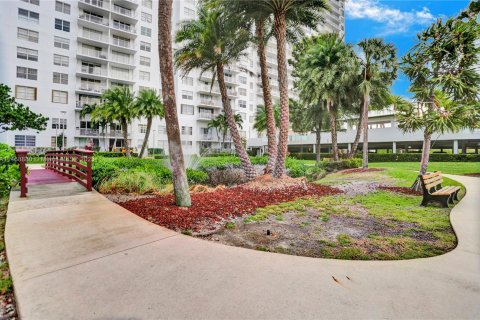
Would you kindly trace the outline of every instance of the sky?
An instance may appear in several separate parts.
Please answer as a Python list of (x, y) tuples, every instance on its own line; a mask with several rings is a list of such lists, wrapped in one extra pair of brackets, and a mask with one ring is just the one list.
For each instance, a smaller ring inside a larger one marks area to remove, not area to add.
[[(466, 0), (435, 0), (431, 1), (423, 0), (347, 0), (345, 14), (345, 26), (346, 32), (345, 36), (346, 42), (355, 44), (361, 40), (367, 38), (376, 37), (383, 38), (385, 42), (396, 44), (399, 60), (416, 42), (416, 34), (427, 27), (438, 18), (446, 18), (454, 16), (467, 7), (470, 1)], [(398, 78), (392, 86), (392, 90), (394, 94), (406, 97), (411, 97), (411, 93), (408, 92), (409, 82), (408, 78), (400, 73)]]

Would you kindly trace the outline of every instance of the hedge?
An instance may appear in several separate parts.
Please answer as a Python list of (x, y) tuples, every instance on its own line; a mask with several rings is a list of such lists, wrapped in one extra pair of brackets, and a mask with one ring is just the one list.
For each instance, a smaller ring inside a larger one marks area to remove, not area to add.
[[(421, 162), (421, 153), (407, 153), (389, 154), (369, 153), (369, 162)], [(435, 153), (431, 153), (430, 156), (429, 161), (436, 162), (480, 162), (480, 154), (457, 154)], [(302, 160), (316, 160), (316, 155), (313, 153), (291, 153), (290, 156), (297, 159)], [(321, 154), (322, 159), (325, 158), (331, 158), (334, 157), (330, 154)], [(361, 157), (361, 154), (358, 154), (354, 157)]]
[[(299, 160), (316, 160), (316, 154), (314, 153), (291, 153), (288, 155)], [(328, 158), (333, 158), (333, 155), (331, 154), (321, 153), (321, 159)]]
[[(123, 153), (119, 152), (95, 152), (94, 155), (97, 156), (101, 156), (110, 158), (125, 157), (125, 156)], [(132, 153), (132, 157), (138, 157), (138, 153)]]

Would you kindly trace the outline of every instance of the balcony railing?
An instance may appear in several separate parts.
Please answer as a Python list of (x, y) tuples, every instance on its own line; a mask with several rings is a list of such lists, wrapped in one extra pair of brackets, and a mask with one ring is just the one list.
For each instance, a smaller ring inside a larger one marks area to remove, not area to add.
[(207, 112), (199, 112), (198, 117), (198, 118), (203, 119), (213, 119), (219, 114)]
[(112, 54), (110, 60), (114, 62), (115, 62), (127, 65), (131, 65), (133, 63), (132, 59), (122, 57), (113, 55)]
[(98, 58), (103, 59), (107, 59), (107, 55), (105, 52), (93, 49), (87, 48), (81, 48), (80, 51), (81, 54), (86, 56)]
[(200, 136), (200, 140), (209, 141), (210, 141), (214, 140), (214, 136), (211, 134), (201, 134)]
[(84, 128), (80, 128), (79, 131), (79, 135), (82, 136), (99, 136), (100, 132), (99, 129)]
[(83, 13), (78, 17), (82, 20), (83, 20), (98, 24), (105, 25), (103, 26), (108, 26), (109, 24), (108, 20), (104, 18), (89, 14), (90, 13)]
[(100, 8), (104, 8), (104, 1), (102, 0), (78, 0), (81, 2), (92, 5), (93, 6)]
[(113, 7), (113, 11), (122, 15), (134, 18), (135, 16), (135, 11), (128, 9), (115, 5)]
[(85, 100), (87, 101), (83, 100), (85, 101), (76, 101), (76, 107), (77, 109), (81, 109), (86, 105), (100, 104), (100, 100), (89, 100), (91, 101)]
[(112, 44), (118, 46), (125, 48), (131, 49), (133, 48), (133, 44), (132, 42), (119, 39), (115, 38), (112, 38)]
[(221, 105), (221, 102), (219, 100), (211, 99), (201, 99), (200, 102), (202, 105), (215, 106)]
[(82, 73), (93, 75), (102, 76), (107, 76), (107, 70), (102, 68), (95, 68), (83, 66), (81, 66), (79, 70)]
[(106, 87), (104, 86), (88, 83), (81, 83), (78, 89), (82, 91), (85, 91), (97, 93), (103, 93), (106, 89)]
[(96, 41), (104, 42), (108, 42), (108, 38), (106, 37), (102, 34), (100, 34), (92, 32), (85, 31), (81, 31), (79, 36), (84, 38)]
[(121, 24), (117, 22), (114, 21), (112, 25), (113, 28), (119, 30), (124, 31), (130, 33), (136, 33), (135, 28), (129, 25)]

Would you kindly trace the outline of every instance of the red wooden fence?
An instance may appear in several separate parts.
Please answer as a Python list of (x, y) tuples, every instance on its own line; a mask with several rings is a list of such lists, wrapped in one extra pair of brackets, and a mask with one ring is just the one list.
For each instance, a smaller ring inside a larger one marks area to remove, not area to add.
[(71, 150), (49, 151), (45, 152), (45, 169), (50, 169), (78, 182), (85, 187), (88, 191), (92, 191), (92, 157), (94, 151), (77, 149), (78, 150)]
[(20, 171), (20, 197), (26, 197), (27, 195), (28, 190), (27, 186), (28, 178), (26, 177), (27, 173), (27, 169), (26, 165), (27, 161), (28, 150), (16, 150), (16, 156)]

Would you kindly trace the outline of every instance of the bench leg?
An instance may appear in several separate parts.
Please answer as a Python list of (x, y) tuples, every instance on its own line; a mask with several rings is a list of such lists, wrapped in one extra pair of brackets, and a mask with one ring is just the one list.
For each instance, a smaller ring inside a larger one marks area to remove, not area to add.
[(448, 198), (448, 203), (453, 204), (454, 204), (454, 197), (455, 193), (452, 193)]
[(429, 200), (428, 198), (424, 196), (422, 201), (421, 206), (427, 206), (428, 202), (429, 204)]
[(450, 196), (443, 196), (440, 198), (439, 199), (440, 202), (444, 208), (449, 208), (449, 202)]
[(458, 194), (460, 190), (458, 190), (454, 193), (454, 197), (453, 197), (455, 201), (459, 201)]

